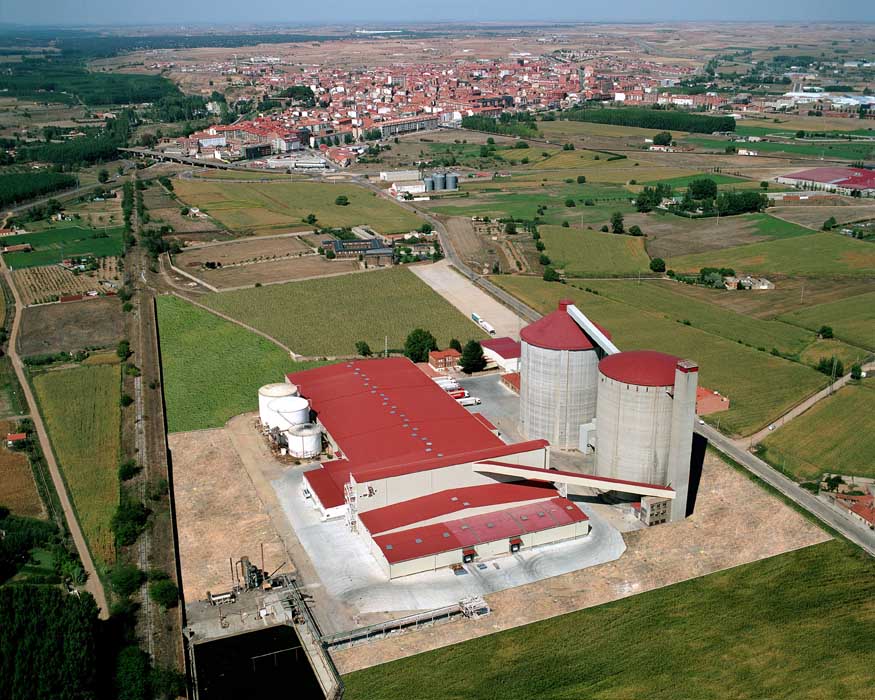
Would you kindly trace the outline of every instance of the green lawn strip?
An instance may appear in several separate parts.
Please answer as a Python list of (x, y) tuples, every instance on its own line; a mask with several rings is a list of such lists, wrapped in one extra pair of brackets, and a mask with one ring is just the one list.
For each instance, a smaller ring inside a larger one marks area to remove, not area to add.
[(355, 354), (355, 343), (360, 340), (367, 342), (374, 352), (382, 350), (387, 342), (390, 349), (401, 349), (409, 332), (418, 327), (429, 330), (443, 349), (453, 337), (465, 342), (470, 339), (481, 339), (486, 336), (476, 325), (405, 267), (396, 268), (207, 295), (201, 299), (204, 304), (269, 334), (304, 356), (346, 355)]
[(160, 296), (157, 304), (168, 431), (175, 432), (221, 427), (233, 416), (257, 409), (257, 390), (263, 384), (283, 381), (284, 374), (317, 366), (322, 363), (294, 363), (285, 351), (265, 339), (174, 296)]

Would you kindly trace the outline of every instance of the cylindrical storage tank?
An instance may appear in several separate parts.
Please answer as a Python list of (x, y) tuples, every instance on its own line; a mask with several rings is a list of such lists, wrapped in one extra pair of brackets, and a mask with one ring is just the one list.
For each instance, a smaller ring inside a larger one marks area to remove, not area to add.
[(446, 190), (446, 177), (445, 173), (434, 173), (432, 177), (434, 184), (435, 190)]
[(661, 485), (666, 484), (670, 443), (675, 371), (680, 358), (655, 351), (628, 351), (606, 357), (599, 363), (596, 437), (596, 474), (600, 476)]
[(552, 446), (562, 449), (575, 449), (579, 448), (580, 426), (591, 422), (595, 416), (598, 364), (604, 353), (586, 334), (566, 312), (572, 301), (561, 300), (557, 310), (521, 330), (520, 385), (520, 426), (523, 434), (529, 439), (546, 439)]
[(310, 405), (308, 400), (298, 396), (288, 396), (276, 399), (269, 404), (269, 409), (275, 413), (277, 417), (276, 425), (270, 427), (276, 427), (281, 431), (286, 431), (293, 426), (308, 423), (310, 419)]
[(449, 173), (446, 177), (446, 188), (449, 190), (458, 190), (458, 174), (454, 173)]
[(423, 180), (426, 192), (434, 191), (435, 187), (435, 183), (433, 177), (428, 177)]
[(318, 456), (322, 450), (322, 436), (321, 429), (316, 424), (310, 423), (304, 423), (304, 424), (293, 426), (286, 432), (289, 451), (291, 455), (297, 458), (310, 458)]
[(259, 418), (262, 425), (267, 428), (272, 428), (277, 425), (278, 417), (269, 407), (270, 403), (279, 398), (289, 396), (296, 396), (298, 393), (298, 389), (294, 384), (288, 383), (273, 383), (262, 386), (258, 392)]

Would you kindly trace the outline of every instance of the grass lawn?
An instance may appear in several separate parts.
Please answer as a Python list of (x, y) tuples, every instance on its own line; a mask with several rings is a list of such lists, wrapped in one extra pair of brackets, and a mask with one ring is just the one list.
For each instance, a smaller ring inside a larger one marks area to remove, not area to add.
[(766, 236), (777, 239), (784, 238), (791, 238), (808, 235), (818, 232), (817, 231), (789, 221), (776, 218), (764, 213), (753, 213), (745, 215), (741, 215), (746, 219), (754, 222), (755, 230), (756, 235)]
[(875, 246), (870, 243), (827, 232), (818, 232), (800, 239), (793, 237), (676, 257), (666, 261), (668, 266), (680, 272), (696, 272), (704, 267), (731, 267), (741, 274), (781, 274), (795, 276), (875, 276)]
[(43, 372), (34, 376), (32, 381), (49, 436), (84, 533), (93, 556), (105, 566), (114, 562), (114, 549), (110, 521), (118, 503), (119, 491), (117, 472), (120, 456), (120, 365), (103, 365)]
[(875, 630), (875, 562), (855, 549), (836, 540), (639, 595), (352, 673), (344, 678), (348, 700), (450, 700), (468, 698), (483, 700), (572, 700), (610, 700), (652, 697), (669, 700), (864, 698), (872, 681), (875, 656), (871, 640)]
[(124, 246), (123, 241), (123, 228), (92, 229), (66, 223), (37, 232), (6, 237), (2, 243), (7, 246), (30, 243), (34, 249), (30, 252), (4, 253), (6, 264), (13, 269), (17, 269), (57, 264), (67, 257), (91, 255), (96, 257), (117, 256), (122, 254)]
[(805, 413), (769, 435), (762, 444), (766, 448), (765, 456), (769, 462), (781, 468), (800, 481), (816, 479), (825, 472), (829, 472), (873, 478), (875, 474), (875, 433), (871, 428), (872, 417), (875, 412), (875, 383), (869, 378), (861, 382), (845, 386), (832, 396), (819, 402)]
[(566, 284), (548, 283), (536, 278), (501, 276), (490, 278), (511, 293), (541, 312), (552, 311), (561, 297), (573, 298), (582, 311), (611, 332), (615, 342), (622, 350), (651, 349), (670, 353), (697, 361), (700, 366), (700, 381), (703, 386), (719, 391), (731, 399), (731, 410), (713, 416), (715, 421), (719, 417), (721, 431), (744, 435), (750, 434), (770, 423), (808, 395), (825, 386), (827, 378), (809, 367), (762, 352), (698, 328), (684, 325), (661, 314), (584, 291), (584, 285), (592, 287), (590, 283), (581, 282)]
[(639, 273), (650, 273), (649, 265), (650, 259), (645, 250), (643, 237), (635, 237), (574, 228), (564, 228), (560, 226), (540, 226), (539, 231), (546, 248), (545, 252), (551, 259), (555, 267), (563, 269), (568, 276), (614, 276), (633, 275)]
[(321, 363), (294, 363), (285, 351), (263, 338), (173, 296), (160, 296), (157, 301), (158, 316), (168, 428), (169, 433), (219, 427), (235, 415), (257, 409), (257, 390), (263, 384), (283, 381), (283, 374), (316, 366)]
[[(249, 183), (185, 180), (177, 180), (174, 185), (176, 195), (188, 205), (200, 208), (229, 229), (236, 231), (255, 231), (264, 233), (292, 228), (308, 228), (301, 220), (312, 213), (318, 218), (316, 227), (338, 227), (367, 225), (383, 233), (407, 232), (420, 226), (422, 222), (415, 214), (372, 192), (353, 185), (306, 182), (275, 182)], [(344, 207), (334, 202), (338, 196), (346, 196), (350, 203)]]
[(389, 349), (401, 349), (409, 332), (419, 326), (433, 333), (440, 347), (445, 348), (453, 337), (464, 343), (471, 338), (481, 339), (486, 336), (477, 326), (407, 269), (397, 268), (213, 294), (203, 297), (203, 303), (271, 335), (303, 356), (350, 355), (355, 353), (355, 342), (365, 340), (375, 353), (383, 348), (387, 335)]
[(838, 301), (813, 306), (784, 314), (781, 319), (816, 331), (823, 325), (832, 326), (835, 337), (871, 350), (875, 350), (875, 292), (870, 292)]

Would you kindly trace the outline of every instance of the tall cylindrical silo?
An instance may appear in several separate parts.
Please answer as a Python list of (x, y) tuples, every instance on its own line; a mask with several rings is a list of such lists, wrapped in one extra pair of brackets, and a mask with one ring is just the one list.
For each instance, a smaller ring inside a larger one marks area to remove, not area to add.
[(304, 423), (290, 428), (286, 433), (289, 451), (292, 456), (299, 458), (309, 458), (317, 456), (322, 452), (322, 432), (318, 425), (311, 423)]
[(606, 357), (599, 363), (596, 438), (596, 474), (600, 476), (661, 485), (667, 484), (672, 422), (673, 400), (672, 396), (679, 357), (653, 351), (628, 351)]
[(446, 190), (446, 177), (445, 173), (434, 173), (432, 176), (434, 183), (435, 190)]
[(262, 386), (258, 392), (259, 419), (263, 427), (272, 428), (277, 424), (278, 416), (269, 408), (269, 404), (276, 399), (288, 396), (296, 396), (298, 393), (298, 389), (294, 384), (288, 383), (273, 383)]
[(603, 352), (575, 322), (567, 313), (567, 307), (573, 303), (568, 300), (561, 300), (557, 310), (521, 330), (520, 385), (520, 424), (523, 434), (529, 439), (546, 439), (555, 447), (563, 449), (575, 449), (579, 446), (580, 426), (592, 421), (595, 415), (598, 369), (598, 364)]
[(297, 396), (287, 396), (276, 399), (269, 404), (269, 409), (275, 413), (277, 417), (275, 425), (269, 427), (276, 427), (281, 431), (285, 431), (293, 426), (309, 422), (310, 416), (310, 405), (307, 399)]
[(458, 190), (458, 174), (454, 173), (449, 173), (446, 177), (446, 188), (449, 190)]
[(433, 177), (427, 177), (423, 180), (425, 188), (425, 191), (428, 192), (434, 191), (435, 187), (435, 183)]

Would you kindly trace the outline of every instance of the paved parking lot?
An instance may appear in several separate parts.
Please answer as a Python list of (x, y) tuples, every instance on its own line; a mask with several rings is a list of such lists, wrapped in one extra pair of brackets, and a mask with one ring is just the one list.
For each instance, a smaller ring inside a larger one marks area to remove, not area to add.
[(510, 443), (524, 440), (519, 431), (519, 396), (501, 383), (500, 374), (494, 373), (487, 375), (469, 378), (462, 378), (458, 380), (460, 385), (482, 401), (480, 405), (468, 407), (469, 412), (480, 413), (487, 418), (500, 430), (502, 439)]

